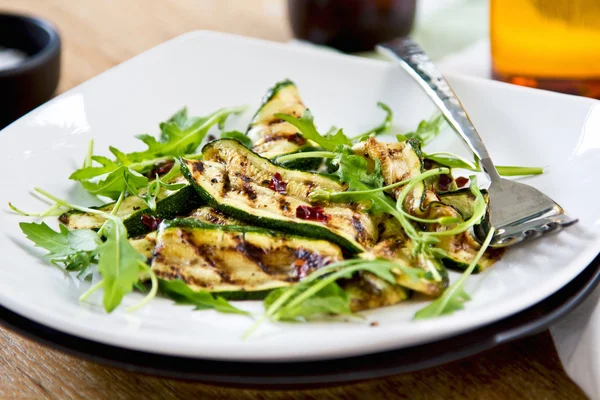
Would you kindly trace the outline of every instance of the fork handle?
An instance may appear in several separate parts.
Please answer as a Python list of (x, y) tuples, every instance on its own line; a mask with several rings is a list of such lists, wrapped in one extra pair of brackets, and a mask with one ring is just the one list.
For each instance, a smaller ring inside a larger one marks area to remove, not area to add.
[(480, 136), (471, 121), (455, 93), (427, 55), (419, 45), (409, 38), (398, 38), (388, 42), (376, 45), (376, 51), (402, 66), (419, 84), (440, 110), (449, 124), (463, 139), (479, 159), (484, 170), (493, 182), (500, 179), (499, 175)]

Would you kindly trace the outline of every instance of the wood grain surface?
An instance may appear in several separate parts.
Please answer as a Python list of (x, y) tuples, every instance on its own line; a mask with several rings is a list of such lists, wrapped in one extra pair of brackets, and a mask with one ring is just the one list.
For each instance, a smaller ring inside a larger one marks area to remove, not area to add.
[[(289, 398), (308, 399), (492, 399), (522, 398), (527, 399), (584, 399), (584, 394), (564, 373), (548, 332), (496, 348), (485, 353), (443, 366), (409, 374), (332, 388), (286, 391), (249, 390), (219, 387), (152, 377), (94, 364), (39, 345), (0, 327), (0, 399), (179, 399), (262, 399), (269, 400)], [(0, 0), (0, 11), (21, 12), (47, 18), (57, 26), (63, 42), (62, 74), (58, 92), (64, 91), (158, 44), (190, 30), (205, 29), (229, 32), (284, 42), (291, 38), (286, 17), (285, 1), (277, 0)]]

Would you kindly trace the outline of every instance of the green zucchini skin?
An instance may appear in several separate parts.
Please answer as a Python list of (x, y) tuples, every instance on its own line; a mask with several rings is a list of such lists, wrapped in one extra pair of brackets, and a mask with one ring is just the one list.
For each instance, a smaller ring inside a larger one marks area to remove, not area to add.
[(289, 79), (284, 79), (284, 80), (277, 82), (270, 88), (266, 92), (262, 99), (260, 107), (257, 110), (253, 117), (253, 121), (258, 116), (265, 106), (267, 104), (276, 96), (279, 91), (289, 86), (295, 86), (295, 83)]
[[(473, 214), (475, 202), (475, 197), (469, 188), (466, 188), (455, 191), (440, 194), (440, 199), (443, 203), (452, 207), (456, 209), (461, 215), (465, 220), (469, 219)], [(487, 190), (483, 189), (481, 191), (487, 203)]]
[[(310, 172), (318, 171), (323, 164), (324, 159), (320, 158), (310, 158), (300, 159), (289, 161), (279, 162), (277, 158), (281, 156), (277, 156), (271, 159), (273, 162), (287, 169), (294, 170), (306, 171)], [(283, 155), (303, 153), (322, 150), (322, 148), (310, 146), (305, 146), (292, 153), (282, 154)]]
[[(265, 208), (244, 208), (232, 205), (227, 199), (216, 198), (213, 193), (222, 192), (222, 188), (218, 190), (218, 179), (229, 181), (229, 174), (244, 174), (246, 168), (251, 170), (253, 174), (266, 174), (269, 178), (279, 172), (283, 177), (290, 176), (290, 182), (299, 185), (305, 184), (315, 189), (325, 185), (324, 189), (343, 190), (343, 185), (322, 175), (286, 169), (250, 151), (235, 141), (224, 139), (207, 144), (203, 149), (203, 161), (182, 159), (182, 172), (204, 201), (209, 205), (222, 212), (249, 224), (308, 237), (327, 240), (340, 246), (351, 254), (362, 252), (366, 248), (360, 243), (369, 244), (376, 239), (376, 228), (366, 212), (349, 210), (349, 208), (336, 206), (325, 210), (332, 210), (329, 216), (335, 221), (328, 225), (314, 221), (309, 221), (284, 215), (283, 211), (278, 210), (277, 201), (285, 201), (292, 204), (308, 204), (304, 199), (300, 200), (291, 196), (282, 196), (275, 192), (268, 191), (269, 198), (261, 201), (273, 201), (273, 207)], [(211, 172), (204, 172), (205, 169), (213, 168), (212, 164), (223, 165), (230, 169), (221, 178), (209, 180), (208, 176)], [(233, 153), (237, 163), (246, 163), (245, 167), (232, 164), (229, 160), (218, 163), (209, 160), (221, 157), (221, 153)], [(251, 184), (254, 176), (243, 176)], [(339, 228), (330, 228), (336, 223)], [(344, 225), (344, 220), (349, 222)]]
[[(156, 202), (156, 211), (149, 210), (141, 199), (138, 208), (139, 209), (127, 215), (123, 215), (124, 223), (130, 238), (146, 234), (151, 231), (151, 228), (141, 222), (143, 214), (162, 220), (185, 215), (196, 209), (204, 204), (194, 188), (188, 185), (182, 188), (176, 192)], [(104, 218), (94, 215), (90, 215), (76, 210), (70, 210), (60, 216), (59, 221), (71, 229), (99, 229), (104, 222)], [(115, 202), (94, 208), (106, 211), (110, 211), (115, 203)]]
[(149, 227), (142, 223), (142, 216), (145, 214), (158, 219), (163, 220), (173, 219), (178, 216), (183, 216), (204, 205), (203, 201), (192, 187), (188, 185), (184, 187), (174, 194), (165, 198), (157, 203), (155, 211), (147, 209), (138, 211), (127, 218), (124, 222), (128, 232), (129, 236), (136, 236), (152, 231)]

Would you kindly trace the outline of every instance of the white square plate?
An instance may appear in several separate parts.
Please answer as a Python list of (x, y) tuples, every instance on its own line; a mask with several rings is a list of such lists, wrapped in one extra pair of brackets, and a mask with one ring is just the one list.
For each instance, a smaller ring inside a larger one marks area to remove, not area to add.
[[(582, 271), (600, 250), (598, 171), (600, 167), (600, 105), (598, 101), (463, 77), (450, 77), (450, 81), (485, 140), (497, 164), (547, 166), (547, 174), (525, 180), (549, 195), (581, 221), (564, 231), (510, 250), (494, 268), (469, 280), (467, 290), (473, 298), (463, 311), (435, 320), (413, 321), (411, 315), (425, 304), (417, 300), (365, 313), (365, 322), (319, 322), (303, 324), (267, 324), (247, 341), (240, 336), (253, 323), (249, 318), (173, 305), (169, 299), (156, 299), (135, 314), (123, 310), (141, 299), (141, 294), (130, 294), (115, 312), (105, 315), (98, 296), (81, 305), (77, 297), (89, 286), (44, 263), (17, 227), (22, 218), (6, 209), (8, 200), (29, 211), (45, 207), (29, 193), (34, 186), (81, 204), (89, 204), (90, 199), (67, 177), (81, 162), (89, 140), (94, 137), (97, 150), (113, 145), (130, 152), (141, 147), (134, 134), (158, 132), (157, 124), (186, 104), (193, 115), (202, 115), (223, 106), (246, 104), (257, 106), (265, 90), (276, 81), (288, 77), (294, 80), (321, 128), (333, 125), (344, 127), (348, 133), (357, 133), (379, 122), (382, 113), (374, 105), (380, 100), (392, 106), (401, 131), (410, 130), (435, 109), (407, 74), (386, 62), (208, 32), (194, 32), (169, 41), (63, 94), (15, 122), (0, 133), (0, 170), (3, 174), (0, 202), (5, 209), (0, 212), (0, 305), (35, 321), (74, 335), (122, 347), (171, 355), (232, 360), (309, 360), (348, 356), (420, 344), (478, 327), (523, 310), (555, 292)], [(449, 150), (461, 145), (455, 134), (447, 133), (435, 145)], [(242, 308), (259, 312), (262, 308), (259, 302), (239, 303)], [(380, 326), (370, 327), (370, 321), (377, 321)]]

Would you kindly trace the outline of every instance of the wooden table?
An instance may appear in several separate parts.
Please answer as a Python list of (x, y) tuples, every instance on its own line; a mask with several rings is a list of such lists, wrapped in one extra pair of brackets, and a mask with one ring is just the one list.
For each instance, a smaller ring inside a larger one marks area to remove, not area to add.
[[(289, 392), (245, 390), (204, 385), (157, 378), (106, 367), (78, 359), (39, 345), (0, 327), (0, 398), (39, 398), (125, 399), (134, 398), (224, 398), (247, 399), (320, 398), (493, 399), (519, 398), (552, 399), (580, 399), (585, 397), (581, 390), (565, 375), (548, 332), (496, 348), (485, 353), (440, 367), (379, 380), (332, 388)], [(291, 37), (286, 18), (285, 0), (112, 0), (97, 1), (65, 0), (0, 0), (0, 11), (18, 11), (48, 18), (59, 28), (63, 42), (62, 74), (58, 91), (63, 92), (121, 62), (179, 34), (197, 29), (219, 30), (284, 42)]]

